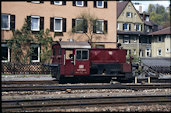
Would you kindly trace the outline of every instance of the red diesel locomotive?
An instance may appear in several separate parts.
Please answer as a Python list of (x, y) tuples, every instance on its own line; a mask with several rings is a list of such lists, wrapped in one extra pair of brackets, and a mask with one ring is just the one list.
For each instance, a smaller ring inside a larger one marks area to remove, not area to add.
[(62, 79), (60, 78), (73, 77), (73, 79), (75, 79), (80, 77), (84, 78), (89, 77), (107, 77), (111, 78), (114, 77), (118, 79), (123, 79), (128, 80), (132, 78), (132, 72), (131, 63), (126, 63), (126, 50), (124, 49), (118, 48), (114, 49), (108, 48), (91, 48), (90, 44), (87, 42), (66, 41), (59, 41), (54, 43), (53, 43), (52, 47), (53, 51), (52, 62), (51, 66), (53, 66), (54, 72), (53, 70), (52, 76), (58, 80)]

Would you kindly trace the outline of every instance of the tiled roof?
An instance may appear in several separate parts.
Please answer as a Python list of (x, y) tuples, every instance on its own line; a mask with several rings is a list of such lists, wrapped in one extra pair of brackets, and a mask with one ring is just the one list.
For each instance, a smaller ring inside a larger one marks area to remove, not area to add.
[(125, 34), (130, 35), (140, 35), (138, 34), (143, 35), (147, 35), (147, 33), (135, 31), (123, 31), (117, 30), (117, 34), (121, 34), (125, 35), (123, 34), (127, 35)]
[(161, 30), (150, 33), (147, 35), (158, 35), (171, 34), (171, 27), (166, 28), (162, 29)]
[(117, 2), (117, 19), (119, 17), (123, 10), (129, 2), (130, 1), (124, 1), (122, 2)]
[(145, 64), (149, 66), (167, 66), (165, 67), (171, 66), (171, 62), (170, 58), (141, 58), (141, 61)]

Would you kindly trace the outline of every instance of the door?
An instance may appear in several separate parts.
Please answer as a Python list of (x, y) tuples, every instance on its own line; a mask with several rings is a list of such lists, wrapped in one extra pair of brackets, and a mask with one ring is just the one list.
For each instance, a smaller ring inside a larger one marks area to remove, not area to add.
[(74, 75), (89, 75), (90, 73), (89, 58), (89, 50), (87, 49), (76, 49), (75, 51), (75, 55), (74, 58), (75, 56), (74, 66), (75, 64), (74, 69)]
[(74, 73), (74, 57), (73, 56), (74, 50), (67, 50), (65, 51), (64, 60), (64, 71), (65, 75), (73, 75)]

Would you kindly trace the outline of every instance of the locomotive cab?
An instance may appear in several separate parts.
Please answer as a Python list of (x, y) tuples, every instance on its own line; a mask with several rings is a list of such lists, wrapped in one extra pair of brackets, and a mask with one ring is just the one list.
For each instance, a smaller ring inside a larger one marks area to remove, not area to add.
[(58, 74), (52, 76), (58, 79), (61, 77), (68, 77), (81, 76), (88, 75), (90, 74), (90, 70), (89, 53), (89, 49), (92, 47), (88, 44), (90, 43), (85, 42), (67, 41), (61, 41), (53, 43), (52, 48), (53, 49), (52, 64), (58, 64), (59, 70), (57, 70), (58, 72)]

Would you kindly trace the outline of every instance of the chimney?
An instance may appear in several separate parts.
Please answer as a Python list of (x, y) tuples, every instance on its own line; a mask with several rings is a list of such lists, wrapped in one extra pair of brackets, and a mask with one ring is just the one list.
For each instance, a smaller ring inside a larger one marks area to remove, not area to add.
[(139, 5), (139, 13), (142, 13), (142, 5)]

